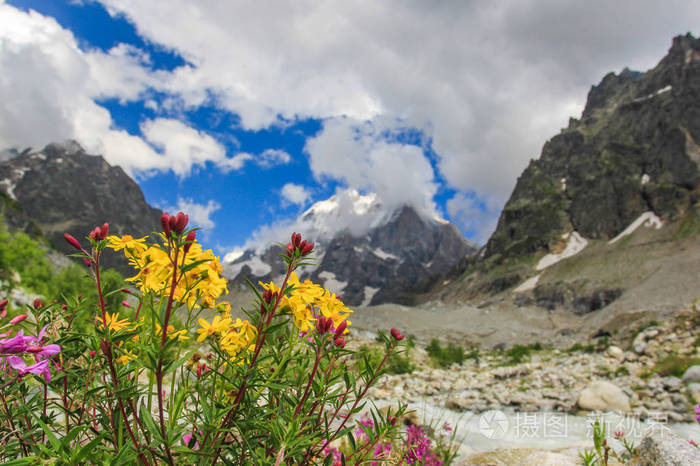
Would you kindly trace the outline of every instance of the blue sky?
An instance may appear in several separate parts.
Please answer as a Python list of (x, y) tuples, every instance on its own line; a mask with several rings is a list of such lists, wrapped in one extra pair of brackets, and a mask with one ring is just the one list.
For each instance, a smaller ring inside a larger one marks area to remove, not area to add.
[(55, 140), (75, 138), (90, 152), (102, 154), (110, 163), (120, 165), (137, 180), (150, 204), (167, 209), (184, 209), (201, 225), (206, 242), (222, 254), (253, 239), (264, 240), (265, 226), (281, 226), (315, 202), (347, 189), (378, 193), (388, 210), (405, 203), (454, 222), (466, 236), (481, 243), (488, 237), (520, 171), (539, 154), (542, 144), (582, 110), (588, 89), (610, 70), (652, 68), (665, 53), (674, 35), (686, 33), (700, 21), (700, 9), (689, 2), (621, 2), (511, 1), (489, 6), (484, 2), (445, 3), (439, 8), (402, 2), (232, 2), (154, 1), (0, 1), (0, 64), (6, 77), (0, 84), (0, 146), (38, 147)]

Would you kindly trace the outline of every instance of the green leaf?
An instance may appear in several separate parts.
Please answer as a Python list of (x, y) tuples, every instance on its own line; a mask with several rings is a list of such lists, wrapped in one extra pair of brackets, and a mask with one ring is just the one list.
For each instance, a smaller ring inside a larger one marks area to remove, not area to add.
[(61, 451), (61, 443), (56, 437), (51, 429), (38, 417), (34, 413), (30, 413), (40, 426), (46, 435), (46, 436), (54, 450), (57, 453)]
[(92, 440), (86, 444), (71, 457), (71, 461), (75, 464), (80, 464), (83, 459), (88, 457), (93, 459), (93, 455), (95, 447), (100, 444), (105, 437), (106, 437), (106, 433), (102, 433), (102, 434)]

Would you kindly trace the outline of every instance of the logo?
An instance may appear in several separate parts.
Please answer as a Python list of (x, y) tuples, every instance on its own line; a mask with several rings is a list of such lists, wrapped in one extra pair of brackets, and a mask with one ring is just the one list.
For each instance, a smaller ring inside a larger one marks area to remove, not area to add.
[(490, 439), (500, 439), (504, 437), (508, 430), (509, 426), (509, 422), (505, 413), (499, 410), (490, 410), (481, 414), (478, 421), (479, 429), (482, 435)]

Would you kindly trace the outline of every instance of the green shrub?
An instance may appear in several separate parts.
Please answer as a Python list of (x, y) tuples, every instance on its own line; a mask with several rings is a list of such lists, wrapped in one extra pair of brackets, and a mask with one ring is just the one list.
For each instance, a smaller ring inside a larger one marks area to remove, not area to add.
[(467, 355), (462, 347), (450, 342), (446, 348), (443, 348), (437, 338), (432, 338), (426, 349), (426, 351), (432, 360), (441, 367), (449, 367), (452, 363), (461, 364), (467, 359)]
[(700, 358), (692, 357), (687, 357), (669, 356), (657, 362), (652, 371), (663, 377), (670, 376), (682, 377), (686, 370), (693, 365), (700, 365)]

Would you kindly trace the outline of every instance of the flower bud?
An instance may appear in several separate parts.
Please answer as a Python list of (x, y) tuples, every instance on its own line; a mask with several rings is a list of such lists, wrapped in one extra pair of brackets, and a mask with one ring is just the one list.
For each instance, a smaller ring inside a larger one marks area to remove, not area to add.
[(96, 353), (96, 351), (95, 350), (91, 350), (90, 349), (89, 354), (90, 359), (93, 359), (95, 357)]
[(306, 241), (302, 242), (301, 255), (305, 256), (312, 252), (312, 251), (314, 247), (314, 243), (312, 242), (304, 244), (305, 242)]
[(291, 243), (288, 243), (286, 247), (286, 253), (287, 257), (291, 257), (290, 258), (294, 256), (294, 248)]
[(399, 331), (394, 328), (391, 329), (391, 334), (393, 338), (397, 341), (404, 339), (404, 337)]
[(6, 317), (7, 313), (7, 309), (2, 309), (2, 311), (0, 311), (0, 319), (2, 319)]
[(335, 347), (344, 348), (345, 346), (345, 341), (343, 337), (339, 337), (334, 340)]
[(292, 245), (295, 249), (300, 247), (301, 241), (301, 234), (294, 232), (291, 236), (291, 243)]
[(185, 254), (187, 253), (194, 242), (196, 237), (196, 230), (191, 230), (188, 234), (186, 238), (187, 243), (184, 246), (184, 250)]
[(161, 226), (166, 237), (167, 238), (171, 237), (170, 236), (171, 231), (170, 226), (170, 215), (167, 213), (163, 213), (160, 220), (161, 222)]
[(90, 238), (96, 241), (99, 241), (101, 238), (101, 230), (99, 227), (95, 227), (95, 229), (89, 234)]
[(27, 318), (27, 314), (20, 314), (9, 321), (9, 324), (14, 325), (25, 320)]
[(4, 309), (7, 305), (8, 303), (8, 299), (2, 299), (4, 300), (0, 301), (0, 309)]
[(170, 224), (171, 230), (175, 231), (178, 234), (182, 234), (188, 222), (188, 216), (182, 212), (179, 212), (176, 217), (171, 217)]
[(64, 239), (71, 245), (78, 250), (82, 250), (81, 246), (77, 240), (71, 235), (67, 233), (64, 233)]
[(33, 303), (33, 306), (35, 310), (42, 309), (40, 308), (44, 307), (44, 303), (39, 299), (35, 299)]
[(275, 297), (276, 299), (277, 294), (269, 290), (266, 290), (266, 291), (262, 293), (262, 297), (265, 302), (265, 303), (270, 304)]
[(199, 363), (197, 366), (197, 377), (198, 379), (201, 378), (202, 373), (206, 368), (206, 364), (202, 363)]
[(66, 309), (67, 311), (68, 307), (66, 304), (62, 304), (61, 307), (61, 309), (65, 311)]
[(102, 239), (104, 239), (108, 236), (109, 230), (109, 225), (106, 221), (101, 228)]
[(85, 266), (89, 268), (91, 266), (91, 262), (90, 260), (86, 258), (82, 258)]
[(131, 290), (130, 290), (127, 288), (122, 288), (121, 291), (127, 294), (132, 294)]
[(330, 319), (328, 319), (324, 316), (320, 316), (317, 321), (316, 325), (316, 329), (319, 334), (325, 334), (330, 326)]
[(342, 337), (343, 334), (347, 326), (347, 322), (346, 321), (342, 321), (338, 326), (336, 329), (335, 333), (335, 337), (337, 338)]
[(131, 307), (129, 303), (125, 300), (123, 300), (121, 304), (122, 304), (122, 306), (129, 308)]

